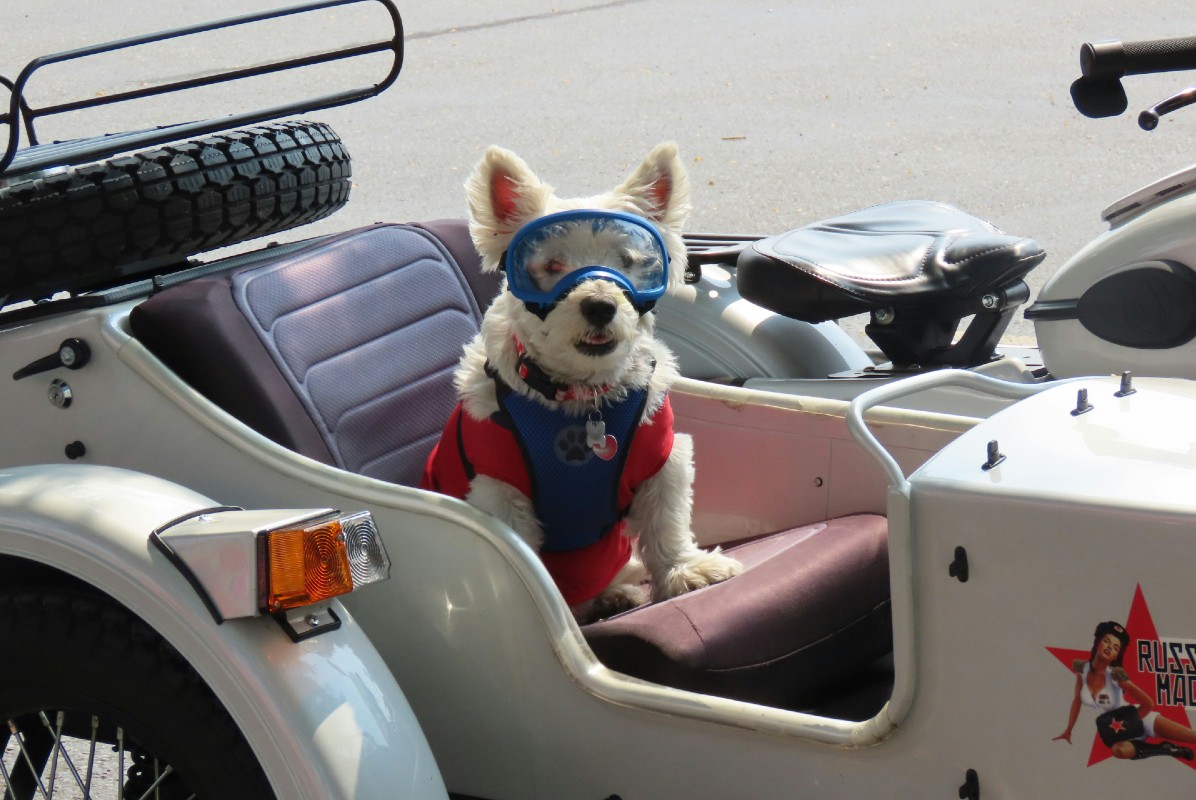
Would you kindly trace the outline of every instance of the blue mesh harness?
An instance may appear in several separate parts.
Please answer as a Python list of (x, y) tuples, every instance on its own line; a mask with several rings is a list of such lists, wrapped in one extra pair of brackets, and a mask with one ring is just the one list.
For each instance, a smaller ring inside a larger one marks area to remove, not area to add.
[(494, 374), (502, 423), (514, 432), (528, 472), (532, 501), (545, 535), (543, 550), (561, 552), (580, 549), (599, 541), (627, 512), (619, 507), (619, 484), (632, 441), (643, 415), (647, 398), (647, 389), (634, 389), (620, 402), (602, 404), (601, 411), (607, 434), (615, 437), (619, 449), (612, 460), (601, 459), (586, 444), (586, 416), (572, 416), (559, 409), (550, 409), (533, 399), (514, 391)]

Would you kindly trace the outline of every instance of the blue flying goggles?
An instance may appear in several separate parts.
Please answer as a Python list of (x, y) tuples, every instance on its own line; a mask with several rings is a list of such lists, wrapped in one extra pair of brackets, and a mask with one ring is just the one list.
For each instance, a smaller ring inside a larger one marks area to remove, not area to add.
[(647, 312), (666, 291), (668, 282), (668, 255), (663, 239), (652, 223), (636, 215), (615, 211), (585, 209), (560, 212), (530, 221), (516, 232), (504, 257), (504, 266), (509, 290), (531, 308), (550, 309), (577, 284), (588, 279), (605, 279), (620, 285), (640, 314)]

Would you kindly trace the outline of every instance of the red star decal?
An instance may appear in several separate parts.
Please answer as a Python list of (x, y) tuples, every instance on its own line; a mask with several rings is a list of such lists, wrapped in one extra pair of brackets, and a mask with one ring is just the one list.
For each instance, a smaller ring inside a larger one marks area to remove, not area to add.
[(1110, 723), (1109, 727), (1115, 732), (1119, 733), (1124, 731), (1125, 728), (1124, 723), (1118, 720), (1115, 720)]
[[(1156, 700), (1155, 712), (1186, 727), (1192, 727), (1184, 705), (1158, 705), (1157, 701), (1155, 677), (1153, 673), (1139, 671), (1136, 657), (1138, 640), (1159, 640), (1158, 633), (1139, 584), (1135, 592), (1125, 627), (1131, 638), (1130, 645), (1126, 650), (1123, 667), (1132, 682)], [(1086, 661), (1090, 655), (1090, 649), (1077, 649), (1046, 647), (1048, 651), (1074, 676), (1073, 662), (1077, 660)], [(1088, 763), (1089, 767), (1113, 756), (1110, 750), (1095, 733)], [(1196, 770), (1196, 761), (1180, 761)], [(1083, 710), (1077, 729), (1085, 718)], [(1156, 742), (1162, 739), (1151, 739)], [(1092, 709), (1084, 709), (1090, 713)]]

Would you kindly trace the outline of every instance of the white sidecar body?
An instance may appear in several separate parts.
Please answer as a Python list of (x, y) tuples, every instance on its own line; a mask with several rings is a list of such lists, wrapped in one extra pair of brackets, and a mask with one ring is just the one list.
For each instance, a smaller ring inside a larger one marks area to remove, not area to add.
[[(8, 575), (40, 563), (43, 582), (78, 581), (124, 605), (183, 653), (236, 721), (280, 796), (309, 796), (285, 780), (298, 756), (317, 766), (330, 796), (388, 798), (394, 779), (465, 797), (926, 797), (981, 785), (984, 797), (1024, 797), (1149, 786), (1166, 793), (1190, 782), (1189, 761), (1172, 756), (1130, 766), (1112, 758), (1085, 717), (1068, 744), (1051, 740), (1064, 728), (1075, 682), (1072, 661), (1087, 655), (1096, 623), (1118, 619), (1135, 638), (1124, 665), (1131, 679), (1154, 696), (1154, 710), (1187, 729), (1186, 579), (1193, 567), (1186, 542), (1196, 518), (1188, 490), (1196, 463), (1185, 421), (1196, 418), (1196, 385), (1177, 379), (1138, 380), (1128, 396), (1113, 378), (1033, 385), (1000, 383), (950, 370), (898, 382), (855, 401), (870, 426), (852, 425), (848, 403), (682, 379), (673, 391), (678, 427), (694, 436), (697, 464), (695, 528), (703, 545), (724, 544), (859, 514), (886, 516), (891, 650), (798, 704), (747, 701), (620, 673), (600, 661), (534, 555), (510, 529), (462, 503), (296, 454), (232, 416), (183, 380), (133, 334), (130, 317), (142, 298), (7, 326), (0, 333), (0, 348), (13, 372), (73, 338), (91, 343), (89, 364), (4, 382), (0, 399), (14, 424), (4, 427), (0, 549)], [(101, 531), (117, 527), (126, 546), (146, 553), (151, 534), (175, 513), (122, 510), (181, 493), (188, 499), (179, 513), (205, 507), (366, 509), (372, 513), (391, 559), (390, 579), (312, 610), (333, 610), (343, 627), (292, 642), (269, 614), (204, 623), (201, 593), (165, 563), (114, 565)], [(918, 389), (997, 395), (1013, 405), (985, 420), (891, 407), (899, 395)], [(98, 471), (101, 487), (130, 483), (118, 503), (63, 504)], [(329, 657), (316, 695), (289, 692), (291, 663), (310, 664)], [(298, 726), (282, 748), (262, 709), (307, 720), (309, 745)], [(402, 741), (426, 742), (434, 762), (376, 732), (403, 728)], [(315, 746), (335, 718), (339, 746)], [(390, 710), (410, 703), (414, 716), (401, 724)], [(213, 647), (246, 664), (232, 672)], [(32, 485), (44, 501), (17, 500)], [(725, 585), (755, 581), (751, 570)], [(370, 701), (349, 699), (367, 685)]]

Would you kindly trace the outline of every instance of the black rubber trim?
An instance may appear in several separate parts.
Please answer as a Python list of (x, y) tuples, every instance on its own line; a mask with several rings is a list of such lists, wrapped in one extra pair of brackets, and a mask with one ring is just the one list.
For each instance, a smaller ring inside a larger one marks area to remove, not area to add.
[(150, 534), (149, 540), (174, 566), (195, 591), (213, 618), (217, 625), (223, 624), (224, 619), (206, 589), (192, 570), (162, 538), (156, 531)]
[(220, 513), (228, 511), (243, 511), (245, 508), (238, 506), (214, 506), (193, 511), (178, 517), (160, 526), (153, 531), (153, 535), (158, 535), (179, 524), (206, 514), (215, 513)]
[(1024, 317), (1029, 320), (1045, 320), (1049, 321), (1060, 320), (1072, 320), (1078, 318), (1079, 308), (1079, 300), (1063, 300), (1061, 301), (1041, 301), (1035, 303), (1025, 310)]
[(149, 537), (150, 542), (170, 561), (196, 592), (218, 626), (225, 621), (206, 589), (192, 570), (162, 538), (161, 534), (170, 528), (187, 521), (209, 513), (219, 513), (227, 511), (240, 511), (245, 509), (237, 506), (217, 506), (194, 511), (176, 518), (154, 530)]

